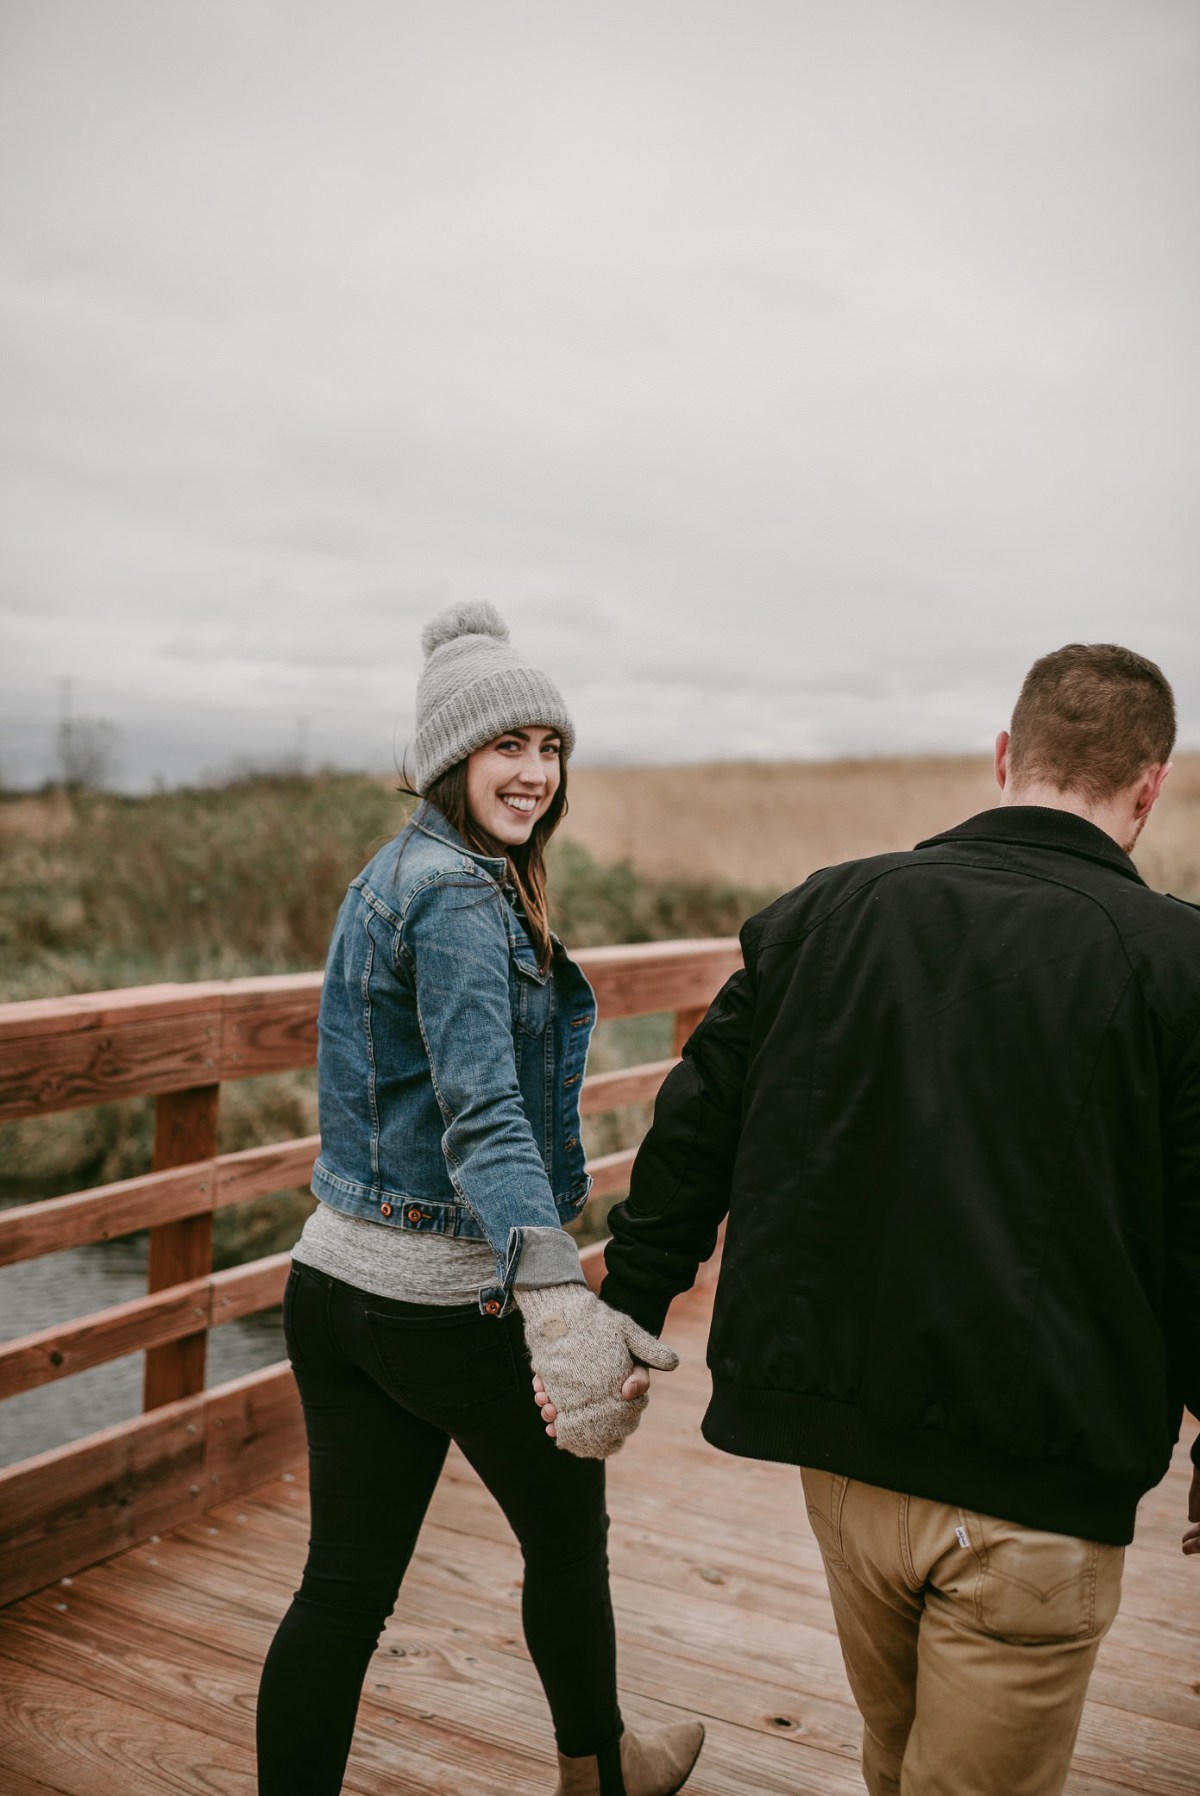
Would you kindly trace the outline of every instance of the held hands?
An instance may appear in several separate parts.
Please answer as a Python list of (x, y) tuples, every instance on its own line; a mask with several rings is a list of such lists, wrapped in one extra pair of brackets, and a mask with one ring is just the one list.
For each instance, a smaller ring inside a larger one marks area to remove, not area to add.
[[(557, 1436), (557, 1411), (546, 1389), (541, 1376), (535, 1374), (533, 1381), (534, 1395), (549, 1437), (553, 1439)], [(639, 1398), (648, 1400), (650, 1380), (649, 1370), (641, 1365), (635, 1365), (633, 1372), (620, 1388), (622, 1400), (629, 1402)]]
[(535, 1391), (548, 1431), (560, 1447), (581, 1457), (604, 1458), (617, 1450), (637, 1425), (647, 1402), (648, 1377), (645, 1366), (671, 1371), (678, 1363), (678, 1355), (628, 1317), (602, 1303), (585, 1285), (571, 1284), (526, 1289), (518, 1286), (514, 1294), (523, 1316), (527, 1344), (535, 1377)]

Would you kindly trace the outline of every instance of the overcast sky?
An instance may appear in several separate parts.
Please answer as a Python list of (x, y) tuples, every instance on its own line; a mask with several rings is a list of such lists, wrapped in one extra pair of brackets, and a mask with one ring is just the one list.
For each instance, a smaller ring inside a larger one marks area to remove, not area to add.
[(310, 0), (0, 0), (0, 778), (17, 785), (49, 774), (66, 680), (74, 713), (116, 726), (123, 783), (173, 782), (291, 756), (383, 770), (409, 734), (422, 620), (451, 599), (488, 596), (508, 615), (517, 645), (557, 676), (577, 720), (581, 759), (619, 762), (981, 748), (1004, 722), (1027, 663), (1066, 640), (1121, 640), (1159, 659), (1178, 689), (1184, 740), (1200, 746), (1198, 423), (1200, 9), (1190, 0)]

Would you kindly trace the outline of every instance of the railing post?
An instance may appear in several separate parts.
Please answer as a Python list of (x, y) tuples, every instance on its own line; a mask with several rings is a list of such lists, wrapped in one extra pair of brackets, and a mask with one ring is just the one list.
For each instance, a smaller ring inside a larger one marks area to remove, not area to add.
[(673, 1055), (679, 1056), (688, 1038), (706, 1014), (707, 1005), (694, 1008), (677, 1010), (674, 1014), (674, 1026)]
[[(219, 1083), (159, 1095), (156, 1102), (153, 1170), (210, 1158), (216, 1154)], [(212, 1211), (150, 1229), (148, 1288), (150, 1293), (212, 1272)], [(207, 1317), (197, 1333), (146, 1351), (143, 1407), (144, 1411), (202, 1391), (205, 1385)]]

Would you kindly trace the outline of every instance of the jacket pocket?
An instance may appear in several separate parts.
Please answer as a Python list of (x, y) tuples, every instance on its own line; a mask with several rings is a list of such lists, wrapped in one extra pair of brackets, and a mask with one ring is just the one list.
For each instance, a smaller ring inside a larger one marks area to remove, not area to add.
[(514, 1025), (527, 1035), (540, 1036), (544, 1033), (553, 1009), (553, 987), (547, 974), (543, 974), (532, 961), (515, 947), (510, 950), (510, 977), (512, 992)]
[(987, 1633), (1020, 1644), (1102, 1637), (1113, 1620), (1119, 1601), (1124, 1549), (970, 1514), (963, 1515), (976, 1546), (979, 1569), (975, 1589), (975, 1611), (978, 1622)]
[(509, 1327), (476, 1312), (440, 1317), (434, 1309), (428, 1318), (397, 1317), (371, 1311), (366, 1312), (367, 1326), (385, 1389), (409, 1408), (431, 1414), (452, 1410), (459, 1412), (514, 1395), (518, 1389), (518, 1372)]

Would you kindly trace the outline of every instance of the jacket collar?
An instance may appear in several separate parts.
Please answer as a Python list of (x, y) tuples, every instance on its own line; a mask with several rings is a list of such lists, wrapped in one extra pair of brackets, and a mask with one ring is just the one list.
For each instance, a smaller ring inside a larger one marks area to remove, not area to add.
[(1004, 842), (1015, 846), (1056, 850), (1096, 862), (1140, 884), (1145, 884), (1131, 859), (1108, 834), (1092, 823), (1070, 812), (1050, 807), (1013, 805), (996, 807), (981, 813), (952, 829), (917, 843), (917, 850), (964, 841)]
[(494, 857), (485, 855), (468, 846), (436, 807), (424, 799), (410, 820), (410, 826), (447, 847), (467, 856), (495, 875), (498, 882), (502, 884), (507, 874), (507, 862), (504, 856)]

